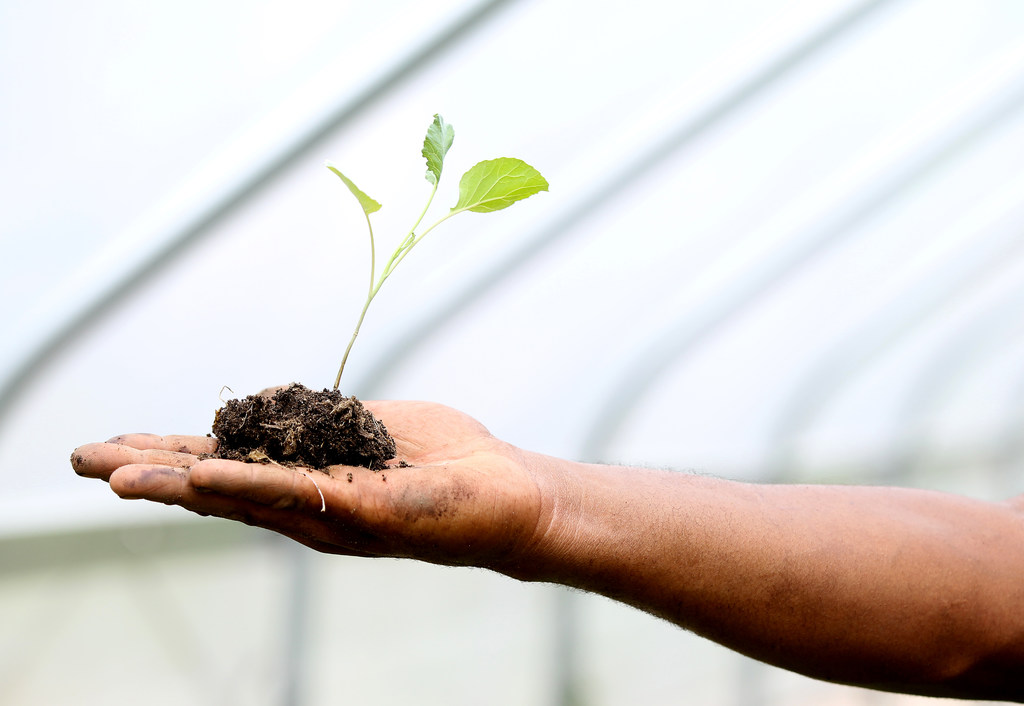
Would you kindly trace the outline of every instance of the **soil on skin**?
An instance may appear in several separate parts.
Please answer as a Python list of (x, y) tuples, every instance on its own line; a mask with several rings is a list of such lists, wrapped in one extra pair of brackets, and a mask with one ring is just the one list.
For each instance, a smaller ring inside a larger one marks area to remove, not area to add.
[(254, 462), (274, 461), (286, 465), (298, 465), (320, 469), (336, 464), (364, 466), (376, 470), (381, 469), (396, 453), (395, 442), (383, 425), (354, 397), (347, 397), (334, 390), (313, 391), (297, 383), (280, 390), (271, 397), (251, 395), (243, 399), (231, 400), (216, 412), (212, 432), (219, 439), (217, 457)]

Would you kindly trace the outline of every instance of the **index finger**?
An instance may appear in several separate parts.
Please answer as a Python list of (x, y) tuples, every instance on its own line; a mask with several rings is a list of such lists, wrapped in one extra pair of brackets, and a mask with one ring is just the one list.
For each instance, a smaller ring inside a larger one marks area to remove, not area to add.
[(196, 456), (192, 454), (161, 449), (138, 449), (124, 444), (102, 443), (92, 443), (78, 447), (73, 451), (70, 459), (73, 469), (81, 476), (106, 480), (118, 467), (134, 464), (155, 464), (186, 469), (196, 462)]
[[(190, 470), (190, 485), (199, 492), (216, 493), (222, 496), (233, 497), (276, 509), (324, 510), (327, 502), (322, 489), (330, 486), (334, 479), (328, 474), (297, 468), (288, 468), (275, 464), (257, 464), (219, 459), (208, 459), (194, 464)], [(313, 476), (320, 478), (319, 484)]]
[(215, 453), (219, 441), (213, 436), (169, 435), (163, 436), (144, 433), (134, 433), (115, 436), (106, 443), (125, 445), (140, 450), (154, 449), (198, 455)]

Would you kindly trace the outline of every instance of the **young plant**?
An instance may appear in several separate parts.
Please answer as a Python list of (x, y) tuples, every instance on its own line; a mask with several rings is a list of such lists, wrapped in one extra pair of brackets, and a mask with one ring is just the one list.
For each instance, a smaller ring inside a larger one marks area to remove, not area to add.
[(521, 160), (513, 158), (502, 158), (483, 161), (470, 168), (460, 180), (458, 201), (449, 211), (428, 227), (416, 233), (432, 204), (440, 181), (445, 157), (454, 140), (454, 128), (436, 114), (425, 136), (422, 150), (427, 166), (425, 178), (432, 186), (427, 202), (416, 221), (394, 251), (378, 276), (376, 269), (376, 249), (370, 215), (381, 208), (381, 204), (368, 196), (335, 166), (328, 164), (328, 168), (338, 176), (356, 198), (363, 210), (369, 232), (371, 253), (369, 287), (367, 297), (343, 356), (334, 384), (334, 390), (338, 390), (345, 366), (370, 304), (379, 292), (382, 286), (408, 254), (425, 236), (446, 220), (465, 211), (482, 213), (500, 210), (541, 191), (547, 191), (548, 183), (537, 170)]

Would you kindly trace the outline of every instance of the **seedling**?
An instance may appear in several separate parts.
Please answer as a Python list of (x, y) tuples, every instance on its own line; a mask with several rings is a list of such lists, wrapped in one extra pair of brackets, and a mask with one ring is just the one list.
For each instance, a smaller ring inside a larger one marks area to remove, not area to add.
[(480, 162), (465, 172), (460, 181), (458, 202), (445, 214), (428, 227), (417, 232), (432, 204), (440, 182), (445, 157), (454, 140), (454, 128), (436, 114), (425, 136), (422, 150), (427, 166), (425, 177), (432, 187), (425, 206), (378, 275), (375, 240), (370, 215), (381, 209), (381, 204), (368, 196), (335, 166), (328, 164), (328, 168), (338, 176), (359, 202), (364, 214), (369, 234), (371, 254), (369, 286), (367, 296), (344, 354), (334, 382), (334, 390), (338, 390), (344, 369), (369, 307), (385, 282), (414, 247), (439, 225), (454, 216), (467, 211), (481, 213), (501, 210), (518, 201), (548, 189), (548, 183), (537, 170), (522, 160), (514, 158), (499, 158)]
[[(255, 462), (273, 462), (323, 469), (336, 465), (359, 465), (380, 471), (396, 454), (397, 444), (381, 423), (354, 397), (345, 397), (338, 390), (344, 368), (370, 305), (386, 281), (414, 247), (443, 222), (460, 213), (497, 211), (549, 187), (538, 171), (519, 159), (503, 158), (479, 162), (462, 176), (457, 203), (430, 226), (419, 230), (435, 197), (442, 174), (445, 157), (454, 140), (454, 129), (436, 114), (424, 140), (422, 153), (427, 165), (426, 179), (431, 185), (430, 196), (415, 222), (378, 273), (376, 245), (370, 216), (381, 208), (381, 204), (368, 196), (335, 166), (328, 165), (357, 199), (363, 211), (370, 237), (370, 275), (367, 296), (343, 356), (332, 390), (316, 392), (296, 383), (277, 391), (273, 396), (250, 395), (241, 400), (229, 400), (215, 415), (213, 431), (219, 442), (217, 452), (220, 457)], [(321, 509), (326, 506), (321, 492)]]

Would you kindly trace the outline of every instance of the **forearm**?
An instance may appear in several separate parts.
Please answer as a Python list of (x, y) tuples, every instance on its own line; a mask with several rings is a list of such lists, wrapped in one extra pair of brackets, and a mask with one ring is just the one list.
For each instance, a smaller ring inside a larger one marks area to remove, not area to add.
[[(941, 694), (972, 693), (993, 698), (1024, 698), (1024, 686), (1013, 685), (1024, 668), (1024, 627), (1018, 606), (1024, 605), (1024, 532), (1019, 513), (1008, 507), (923, 491), (855, 487), (759, 486), (683, 474), (569, 463), (539, 456), (534, 462), (553, 466), (545, 476), (559, 479), (549, 490), (541, 530), (523, 560), (501, 570), (523, 579), (563, 583), (621, 600), (759, 659), (820, 678), (883, 688)], [(979, 693), (987, 681), (995, 691)]]

